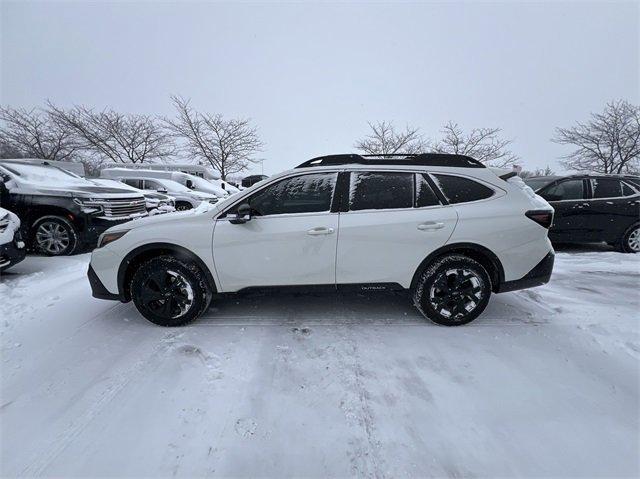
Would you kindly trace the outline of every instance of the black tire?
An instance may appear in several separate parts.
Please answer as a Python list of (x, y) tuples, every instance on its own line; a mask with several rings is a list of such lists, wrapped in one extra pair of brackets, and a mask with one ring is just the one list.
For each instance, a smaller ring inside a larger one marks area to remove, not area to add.
[(198, 318), (209, 306), (212, 296), (212, 292), (204, 272), (194, 263), (167, 255), (150, 259), (140, 265), (134, 274), (129, 285), (132, 299), (138, 311), (147, 319), (157, 325), (171, 327), (184, 325)]
[(78, 235), (76, 229), (72, 223), (65, 218), (60, 216), (45, 216), (35, 221), (32, 228), (31, 241), (30, 245), (33, 250), (38, 253), (49, 256), (62, 256), (74, 254), (78, 245)]
[(617, 246), (618, 250), (624, 253), (636, 253), (640, 252), (640, 223), (637, 223), (628, 228), (624, 235), (622, 237)]
[(177, 201), (175, 207), (177, 211), (184, 211), (192, 209), (193, 207), (191, 203), (183, 201)]
[(486, 270), (480, 263), (466, 256), (455, 254), (440, 257), (433, 263), (420, 275), (413, 293), (413, 300), (416, 307), (426, 318), (438, 324), (446, 326), (457, 326), (469, 323), (478, 317), (487, 306), (491, 293), (492, 286), (490, 277)]

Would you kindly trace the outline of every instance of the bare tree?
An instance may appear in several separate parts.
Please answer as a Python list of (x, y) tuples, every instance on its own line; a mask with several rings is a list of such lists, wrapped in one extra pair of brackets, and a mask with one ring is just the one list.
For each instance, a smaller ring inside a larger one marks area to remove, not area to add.
[(167, 127), (172, 134), (183, 141), (183, 151), (191, 158), (202, 164), (209, 164), (220, 172), (222, 179), (226, 179), (228, 175), (238, 173), (247, 169), (252, 157), (263, 148), (263, 144), (258, 135), (256, 127), (251, 126), (250, 119), (224, 119), (222, 115), (205, 113), (194, 110), (190, 105), (189, 100), (176, 96), (171, 97), (177, 112), (177, 118), (164, 120)]
[(428, 149), (428, 144), (421, 135), (418, 128), (406, 126), (404, 130), (397, 130), (392, 122), (382, 121), (383, 122), (368, 123), (371, 131), (366, 137), (356, 142), (354, 146), (358, 150), (366, 154), (381, 155), (404, 154), (410, 154), (421, 153)]
[(22, 108), (0, 107), (0, 142), (3, 156), (9, 155), (63, 161), (68, 161), (74, 159), (78, 146), (71, 132), (57, 123), (48, 112), (37, 109), (26, 110)]
[(142, 163), (163, 159), (175, 153), (175, 149), (170, 137), (153, 117), (147, 115), (127, 114), (122, 114), (112, 110), (95, 111), (83, 106), (76, 106), (70, 109), (62, 109), (48, 102), (48, 112), (60, 128), (73, 133), (80, 148), (92, 156), (90, 163), (94, 163), (109, 160), (118, 163)]
[(556, 137), (552, 140), (557, 143), (577, 147), (574, 151), (564, 157), (563, 166), (568, 169), (593, 171), (603, 173), (621, 173), (637, 170), (640, 166), (640, 107), (623, 100), (608, 102), (602, 113), (591, 114), (591, 118), (586, 122), (577, 122), (575, 126), (568, 128), (556, 128)]
[(500, 138), (501, 128), (473, 128), (466, 134), (457, 123), (450, 121), (442, 128), (443, 138), (435, 144), (434, 149), (436, 152), (466, 155), (488, 165), (502, 168), (511, 166), (517, 161), (518, 157), (509, 150), (510, 140)]
[(519, 174), (520, 177), (525, 178), (535, 177), (542, 176), (551, 176), (555, 174), (554, 170), (552, 170), (548, 165), (544, 168), (538, 168), (534, 170), (522, 170)]

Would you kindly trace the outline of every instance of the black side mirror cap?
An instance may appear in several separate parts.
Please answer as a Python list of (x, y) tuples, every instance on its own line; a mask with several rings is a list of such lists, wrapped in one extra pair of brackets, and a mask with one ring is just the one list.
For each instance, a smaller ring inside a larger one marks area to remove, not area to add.
[(251, 208), (248, 203), (244, 203), (237, 207), (236, 214), (236, 218), (231, 217), (229, 221), (232, 224), (243, 224), (250, 220), (251, 220)]

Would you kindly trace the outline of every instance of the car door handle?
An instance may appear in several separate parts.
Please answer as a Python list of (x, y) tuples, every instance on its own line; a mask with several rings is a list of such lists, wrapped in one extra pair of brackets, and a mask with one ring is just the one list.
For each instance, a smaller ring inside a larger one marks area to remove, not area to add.
[(420, 224), (417, 226), (418, 230), (425, 231), (430, 231), (442, 229), (444, 227), (444, 223), (440, 222), (427, 222)]
[(307, 234), (313, 236), (326, 235), (333, 234), (335, 230), (333, 228), (327, 227), (317, 227), (311, 229), (307, 231)]

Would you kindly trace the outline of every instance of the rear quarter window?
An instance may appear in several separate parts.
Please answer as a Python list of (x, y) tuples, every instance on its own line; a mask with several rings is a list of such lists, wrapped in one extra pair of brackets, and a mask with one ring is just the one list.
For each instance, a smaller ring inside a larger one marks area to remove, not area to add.
[(476, 201), (491, 197), (495, 193), (492, 189), (476, 181), (466, 178), (452, 175), (434, 174), (433, 177), (437, 185), (450, 203), (453, 204)]

